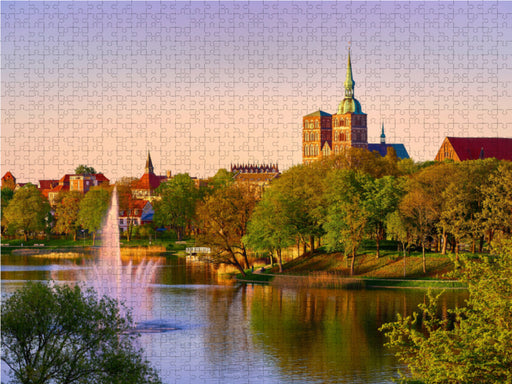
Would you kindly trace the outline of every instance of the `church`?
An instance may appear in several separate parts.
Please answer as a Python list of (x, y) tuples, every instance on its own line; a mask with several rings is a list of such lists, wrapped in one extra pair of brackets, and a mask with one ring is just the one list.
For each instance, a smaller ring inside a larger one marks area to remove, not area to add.
[(344, 83), (345, 96), (338, 106), (337, 113), (332, 114), (319, 110), (303, 117), (303, 163), (307, 164), (333, 154), (337, 155), (342, 153), (349, 148), (361, 148), (373, 151), (377, 150), (381, 155), (385, 156), (388, 147), (394, 147), (399, 158), (409, 158), (403, 144), (386, 144), (384, 132), (382, 128), (381, 144), (368, 144), (367, 116), (362, 110), (360, 102), (354, 96), (355, 82), (353, 78), (350, 53), (349, 49), (346, 79)]

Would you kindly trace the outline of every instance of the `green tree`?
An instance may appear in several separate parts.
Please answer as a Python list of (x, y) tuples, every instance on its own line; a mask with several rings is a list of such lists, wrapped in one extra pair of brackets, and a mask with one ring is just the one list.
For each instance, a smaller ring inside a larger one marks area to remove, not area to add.
[(231, 185), (235, 182), (233, 173), (228, 171), (225, 169), (219, 169), (215, 175), (208, 180), (208, 190), (211, 192), (227, 187)]
[(196, 207), (200, 197), (199, 192), (195, 186), (194, 182), (188, 174), (178, 174), (170, 180), (162, 184), (157, 188), (157, 192), (161, 199), (154, 201), (154, 207), (155, 211), (154, 220), (157, 225), (169, 226), (177, 233), (178, 241), (182, 239), (185, 233), (185, 229), (190, 226), (196, 210)]
[(82, 228), (88, 230), (93, 235), (93, 247), (95, 243), (96, 233), (101, 227), (105, 215), (109, 207), (110, 194), (107, 190), (100, 187), (90, 188), (80, 203), (79, 210), (78, 221)]
[(343, 249), (346, 256), (351, 256), (350, 274), (353, 275), (355, 270), (355, 260), (358, 249), (368, 228), (370, 214), (367, 209), (367, 203), (365, 200), (367, 193), (366, 187), (371, 183), (372, 178), (367, 174), (360, 171), (348, 170), (335, 170), (328, 177), (327, 182), (326, 199), (330, 203), (328, 212), (325, 223), (327, 244), (330, 250)]
[(404, 318), (399, 315), (397, 322), (385, 324), (382, 328), (389, 341), (387, 345), (395, 350), (397, 358), (409, 367), (413, 379), (428, 383), (512, 383), (512, 278), (512, 239), (500, 239), (494, 243), (493, 253), (490, 257), (475, 261), (466, 260), (463, 279), (469, 286), (469, 298), (465, 307), (450, 311), (450, 317), (439, 317), (436, 298), (432, 298), (428, 304), (420, 305), (421, 315), (417, 313)]
[(5, 220), (8, 226), (15, 231), (22, 230), (26, 242), (28, 239), (28, 235), (32, 232), (42, 230), (45, 228), (50, 210), (49, 204), (36, 187), (30, 183), (15, 191), (12, 199), (6, 208), (4, 214)]
[(288, 217), (286, 224), (287, 228), (294, 240), (297, 239), (303, 244), (305, 254), (308, 241), (312, 253), (315, 248), (315, 238), (319, 238), (325, 233), (322, 224), (325, 215), (326, 209), (323, 198), (324, 188), (325, 188), (324, 179), (328, 171), (330, 164), (322, 162), (316, 162), (308, 165), (300, 165), (290, 168), (271, 184), (270, 189), (279, 196), (280, 200), (284, 205), (283, 209)]
[(483, 227), (488, 233), (489, 243), (492, 239), (493, 233), (497, 231), (509, 235), (512, 231), (512, 162), (507, 162), (503, 161), (496, 170), (489, 175), (489, 182), (482, 187), (483, 200), (482, 203), (482, 215)]
[(258, 251), (276, 252), (279, 266), (279, 271), (283, 273), (282, 258), (282, 249), (290, 246), (294, 244), (294, 228), (291, 222), (289, 211), (291, 207), (287, 202), (282, 194), (272, 188), (268, 188), (264, 193), (262, 199), (256, 206), (248, 224), (247, 235), (243, 238), (243, 242), (251, 249)]
[(76, 175), (89, 174), (97, 174), (98, 172), (92, 167), (84, 165), (80, 165), (75, 169), (75, 173)]
[(403, 272), (405, 278), (406, 276), (406, 265), (407, 247), (411, 240), (411, 231), (408, 227), (407, 223), (401, 215), (399, 209), (387, 215), (385, 223), (387, 232), (390, 236), (398, 241), (402, 245), (403, 255)]
[(402, 180), (391, 176), (385, 176), (378, 179), (369, 178), (364, 186), (365, 191), (363, 204), (368, 215), (368, 227), (376, 241), (376, 258), (380, 257), (380, 241), (384, 239), (386, 224), (386, 217), (397, 209), (401, 198), (404, 192)]
[(84, 290), (79, 286), (55, 286), (29, 282), (25, 287), (16, 292), (2, 303), (2, 359), (11, 370), (10, 374), (15, 382), (30, 384), (56, 383), (61, 384), (84, 383), (161, 383), (156, 372), (143, 357), (142, 351), (134, 347), (135, 335), (131, 330), (133, 324), (129, 314), (122, 317), (117, 301), (107, 297), (99, 299), (93, 290)]
[(1, 189), (1, 210), (0, 208), (1, 216), (1, 228), (2, 228), (1, 232), (3, 233), (5, 228), (7, 227), (7, 223), (4, 217), (4, 214), (5, 210), (9, 204), (12, 199), (14, 194), (14, 190), (8, 187), (5, 187)]
[(434, 232), (434, 226), (437, 215), (436, 207), (434, 200), (421, 189), (413, 189), (405, 195), (399, 205), (401, 217), (406, 221), (408, 227), (419, 241), (422, 247), (422, 260), (423, 272), (426, 273), (426, 264), (425, 249), (428, 236)]
[(256, 203), (255, 188), (247, 183), (235, 183), (223, 189), (218, 190), (206, 198), (203, 204), (198, 207), (197, 215), (198, 229), (199, 233), (196, 239), (199, 243), (211, 248), (210, 258), (213, 263), (234, 265), (244, 276), (245, 274), (241, 259), (245, 262), (245, 267), (249, 269), (247, 250), (241, 239), (246, 235), (248, 222)]
[(77, 231), (79, 227), (78, 220), (80, 202), (83, 196), (80, 192), (74, 191), (64, 193), (56, 199), (55, 217), (56, 221), (53, 230), (56, 233), (73, 234), (73, 240), (77, 241)]

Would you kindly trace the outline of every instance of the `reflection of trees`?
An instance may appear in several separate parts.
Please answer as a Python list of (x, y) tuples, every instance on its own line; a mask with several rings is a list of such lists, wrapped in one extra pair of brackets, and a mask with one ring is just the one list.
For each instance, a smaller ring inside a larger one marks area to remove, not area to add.
[[(383, 349), (384, 338), (382, 334), (377, 330), (383, 322), (394, 320), (396, 313), (411, 313), (419, 302), (424, 301), (425, 291), (406, 291), (300, 290), (285, 290), (273, 287), (262, 287), (254, 292), (251, 308), (251, 326), (255, 344), (274, 357), (285, 374), (304, 375), (312, 379), (324, 382), (352, 382), (355, 375), (364, 380), (383, 373), (386, 367), (388, 372), (393, 372), (397, 360)], [(453, 300), (445, 301), (445, 306), (453, 306)]]

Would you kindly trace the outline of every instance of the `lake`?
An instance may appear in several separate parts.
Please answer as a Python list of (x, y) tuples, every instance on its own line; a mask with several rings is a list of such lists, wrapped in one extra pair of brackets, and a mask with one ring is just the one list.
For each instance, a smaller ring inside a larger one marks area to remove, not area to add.
[[(396, 313), (409, 316), (426, 299), (427, 291), (422, 289), (402, 289), (344, 290), (284, 288), (252, 284), (235, 284), (223, 280), (212, 266), (195, 262), (188, 262), (182, 258), (168, 258), (158, 255), (151, 258), (159, 261), (156, 280), (142, 296), (127, 301), (136, 307), (134, 313), (143, 330), (140, 342), (152, 364), (159, 370), (165, 383), (391, 383), (400, 366), (391, 352), (383, 347), (384, 337), (377, 329), (385, 322), (394, 321)], [(2, 295), (8, 294), (29, 280), (53, 280), (60, 282), (74, 283), (85, 278), (90, 270), (94, 255), (84, 255), (77, 258), (59, 259), (46, 255), (2, 255)], [(463, 305), (468, 294), (465, 290), (451, 290), (442, 295), (440, 306), (442, 311)], [(131, 258), (135, 266), (142, 261), (141, 257), (124, 256), (122, 261), (125, 268)], [(5, 378), (5, 368), (2, 364), (2, 373)]]

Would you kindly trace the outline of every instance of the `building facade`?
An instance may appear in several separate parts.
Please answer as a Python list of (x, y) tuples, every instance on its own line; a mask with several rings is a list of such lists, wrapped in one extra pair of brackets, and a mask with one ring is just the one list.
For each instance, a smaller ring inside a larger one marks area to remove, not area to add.
[(344, 99), (340, 102), (337, 112), (332, 115), (326, 112), (319, 110), (303, 117), (303, 163), (310, 163), (332, 154), (337, 155), (349, 148), (368, 148), (367, 133), (367, 115), (362, 112), (361, 105), (354, 95), (355, 82), (353, 78), (350, 53), (349, 49), (346, 79), (344, 83), (345, 95)]
[(462, 161), (489, 158), (495, 158), (499, 160), (512, 160), (512, 138), (477, 138), (446, 137), (443, 142), (435, 158), (435, 161), (443, 161), (449, 159), (457, 162)]

